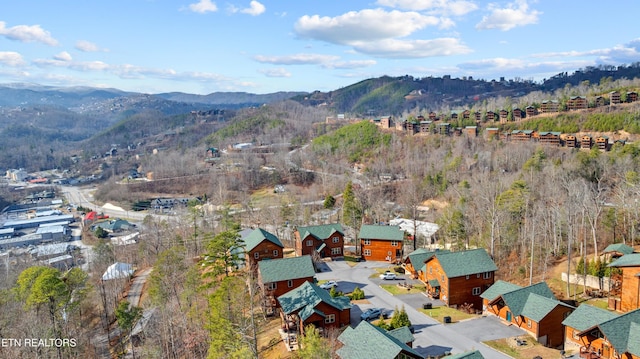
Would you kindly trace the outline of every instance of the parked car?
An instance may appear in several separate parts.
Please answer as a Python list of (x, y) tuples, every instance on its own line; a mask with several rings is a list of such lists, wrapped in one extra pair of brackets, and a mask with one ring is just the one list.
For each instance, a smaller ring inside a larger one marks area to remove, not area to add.
[(360, 318), (363, 320), (368, 321), (377, 319), (383, 316), (383, 310), (379, 308), (369, 308), (361, 314)]
[(325, 282), (319, 285), (320, 288), (330, 290), (330, 289), (338, 286), (338, 283), (335, 281), (331, 280), (326, 282)]
[(386, 272), (380, 275), (380, 279), (385, 280), (393, 280), (397, 279), (397, 275), (395, 273), (388, 271), (386, 271)]

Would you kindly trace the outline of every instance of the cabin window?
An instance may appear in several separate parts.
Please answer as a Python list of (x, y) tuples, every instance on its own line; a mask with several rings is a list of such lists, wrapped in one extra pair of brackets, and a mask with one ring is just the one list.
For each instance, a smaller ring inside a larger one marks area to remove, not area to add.
[(429, 274), (432, 274), (432, 269), (434, 268), (430, 267), (429, 268)]
[(275, 290), (277, 287), (277, 283), (275, 282), (271, 282), (267, 284), (267, 286), (268, 290)]
[(334, 323), (336, 321), (335, 316), (335, 314), (327, 314), (325, 318), (325, 323), (329, 324), (330, 323)]
[(313, 241), (311, 240), (307, 240), (306, 242), (308, 247), (314, 246), (313, 245)]
[(366, 249), (363, 251), (363, 255), (366, 256), (371, 256), (371, 251), (370, 249)]
[(490, 279), (491, 277), (491, 272), (485, 272), (483, 276), (483, 279)]
[(333, 243), (339, 243), (339, 238), (340, 237), (336, 236), (332, 238)]
[(532, 323), (530, 319), (527, 319), (527, 324), (528, 328), (531, 328), (532, 327)]
[(259, 252), (255, 252), (254, 254), (254, 258), (257, 259), (261, 258), (260, 257), (260, 256)]
[(398, 245), (398, 241), (392, 241), (391, 244), (391, 246), (396, 247)]
[(364, 239), (363, 242), (364, 245), (370, 245), (371, 243), (370, 239)]
[(273, 256), (276, 257), (278, 256), (278, 250), (273, 250)]
[(331, 248), (331, 254), (333, 255), (337, 255), (341, 254), (341, 248), (339, 247), (333, 247), (335, 248)]
[(479, 273), (476, 275), (478, 279), (479, 277), (480, 279), (480, 273)]
[(287, 282), (287, 286), (290, 288), (293, 287), (293, 280), (288, 280)]
[(474, 287), (472, 290), (472, 294), (475, 295), (480, 295), (481, 293), (481, 287)]
[(470, 276), (468, 275), (466, 275), (466, 280), (469, 280)]

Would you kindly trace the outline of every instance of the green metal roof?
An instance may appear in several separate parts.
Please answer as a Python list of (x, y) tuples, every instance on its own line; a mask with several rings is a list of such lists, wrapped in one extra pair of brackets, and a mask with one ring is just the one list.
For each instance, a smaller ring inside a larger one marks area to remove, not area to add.
[(640, 309), (638, 309), (621, 315), (608, 321), (599, 324), (598, 327), (615, 349), (619, 353), (631, 352), (631, 350), (637, 351), (633, 354), (637, 355), (640, 354), (637, 350), (640, 345), (637, 345), (640, 341), (636, 335), (640, 332), (638, 326), (640, 323)]
[(344, 235), (344, 231), (342, 227), (338, 222), (333, 224), (329, 224), (312, 226), (298, 227), (297, 230), (300, 234), (300, 238), (303, 239), (310, 235), (320, 240), (324, 240), (330, 238), (333, 233), (337, 232)]
[(434, 251), (423, 248), (419, 248), (414, 251), (408, 254), (407, 256), (409, 260), (414, 268), (420, 268), (423, 266), (426, 259), (433, 255)]
[[(637, 357), (640, 356), (640, 340), (634, 340), (636, 339), (632, 340), (629, 340), (628, 344), (628, 348), (627, 351)], [(640, 323), (633, 322), (630, 326), (629, 334), (629, 338), (640, 338)]]
[(513, 314), (517, 316), (521, 315), (527, 302), (530, 293), (534, 293), (551, 299), (556, 299), (553, 293), (545, 282), (539, 282), (539, 283), (503, 294), (500, 296)]
[(395, 225), (362, 225), (359, 234), (359, 239), (372, 239), (394, 241), (402, 241), (404, 238), (404, 233), (399, 226)]
[(617, 244), (612, 244), (608, 246), (604, 249), (603, 253), (616, 252), (622, 253), (623, 255), (630, 254), (634, 252), (634, 248), (625, 244), (621, 243), (615, 243)]
[(529, 295), (522, 310), (521, 315), (530, 319), (536, 322), (539, 322), (543, 319), (553, 310), (558, 306), (564, 306), (569, 308), (573, 308), (567, 304), (566, 304), (555, 299), (550, 298), (533, 293), (529, 293)]
[(387, 334), (395, 338), (402, 343), (409, 343), (414, 341), (415, 339), (408, 326), (403, 326), (389, 331), (388, 330)]
[(475, 350), (475, 351), (466, 352), (452, 355), (444, 357), (444, 359), (484, 359), (484, 357), (479, 350)]
[(440, 287), (440, 284), (438, 280), (436, 279), (432, 279), (428, 281), (429, 286), (436, 288), (434, 287)]
[(640, 253), (633, 253), (629, 254), (626, 254), (621, 257), (608, 265), (608, 267), (633, 267), (640, 266)]
[(279, 259), (263, 260), (258, 262), (258, 268), (263, 283), (269, 283), (302, 278), (315, 277), (315, 270), (311, 256), (307, 255), (303, 255), (305, 256), (284, 258)]
[(493, 260), (489, 256), (485, 249), (475, 249), (471, 250), (448, 252), (441, 251), (435, 252), (432, 258), (436, 257), (440, 263), (447, 277), (452, 278), (474, 274), (488, 272), (496, 271), (497, 267)]
[(523, 288), (518, 285), (501, 280), (498, 280), (490, 287), (480, 295), (481, 298), (486, 299), (490, 301), (506, 293)]
[(244, 239), (246, 251), (250, 251), (258, 245), (264, 241), (267, 240), (277, 245), (282, 248), (284, 248), (283, 244), (280, 241), (276, 236), (269, 232), (261, 228), (257, 228), (245, 237)]
[(391, 335), (383, 329), (373, 325), (366, 321), (362, 321), (354, 328), (348, 327), (337, 339), (344, 345), (336, 351), (338, 356), (343, 359), (369, 359), (373, 358), (380, 359), (395, 359), (399, 354), (403, 353), (407, 355), (411, 358), (423, 358), (423, 356), (407, 345)]
[(596, 325), (614, 318), (618, 316), (618, 314), (586, 304), (582, 304), (565, 319), (562, 323), (564, 325), (575, 329), (579, 331), (583, 331)]
[(316, 285), (306, 281), (304, 284), (293, 290), (278, 297), (277, 299), (280, 304), (282, 309), (285, 314), (290, 314), (297, 311), (305, 310), (305, 313), (314, 308), (320, 303), (323, 302), (328, 304), (339, 310), (342, 310), (351, 308), (351, 304), (349, 298), (345, 296), (341, 296), (333, 298), (329, 293), (329, 291), (322, 289)]

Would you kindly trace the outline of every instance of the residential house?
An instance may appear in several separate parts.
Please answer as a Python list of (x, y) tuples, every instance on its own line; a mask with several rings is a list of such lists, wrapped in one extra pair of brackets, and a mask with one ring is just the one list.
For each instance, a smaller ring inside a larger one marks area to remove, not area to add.
[(634, 253), (634, 248), (630, 246), (623, 243), (617, 243), (608, 245), (603, 251), (602, 254), (604, 255), (608, 255), (610, 259), (616, 259), (624, 255)]
[(580, 148), (584, 148), (589, 149), (592, 147), (593, 143), (592, 137), (589, 135), (583, 135), (581, 138), (580, 144)]
[(480, 123), (482, 120), (482, 113), (479, 111), (475, 111), (473, 115), (474, 115), (474, 120), (477, 122), (475, 123)]
[(382, 261), (397, 263), (401, 261), (403, 254), (404, 231), (401, 230), (399, 226), (371, 225), (362, 225), (359, 234), (362, 255), (365, 260)]
[(245, 252), (246, 263), (250, 268), (257, 269), (257, 262), (267, 259), (274, 259), (283, 258), (283, 252), (284, 246), (276, 236), (269, 232), (261, 228), (257, 228), (250, 233), (243, 239)]
[(451, 131), (451, 127), (450, 123), (441, 123), (437, 125), (437, 133), (441, 134), (442, 135), (449, 135)]
[(565, 137), (565, 143), (566, 147), (570, 148), (574, 148), (578, 147), (578, 144), (576, 136), (572, 134), (570, 134)]
[(287, 331), (296, 330), (301, 334), (304, 334), (304, 328), (310, 324), (321, 330), (336, 329), (341, 328), (350, 324), (351, 303), (349, 298), (345, 296), (331, 297), (330, 292), (310, 282), (305, 283), (281, 296), (277, 297), (281, 310), (280, 314), (283, 321), (283, 325)]
[(596, 146), (599, 150), (604, 151), (608, 150), (610, 148), (609, 143), (609, 138), (606, 136), (602, 135), (597, 137), (596, 138), (595, 140)]
[(574, 97), (570, 97), (567, 101), (567, 109), (570, 110), (578, 110), (585, 109), (588, 107), (587, 98), (583, 96), (572, 96)]
[(477, 137), (478, 131), (478, 127), (476, 126), (466, 126), (464, 130), (465, 133), (470, 137)]
[[(402, 337), (398, 338), (398, 334), (406, 335), (408, 328), (402, 332), (387, 331), (366, 321), (362, 321), (354, 328), (348, 327), (338, 336), (337, 341), (342, 345), (336, 352), (339, 358), (345, 359), (360, 358), (393, 359), (423, 359), (424, 356), (417, 352), (404, 342), (406, 339)], [(413, 337), (410, 332), (408, 334)]]
[(403, 262), (403, 266), (407, 275), (414, 279), (419, 279), (424, 281), (424, 273), (421, 271), (427, 258), (433, 255), (434, 251), (423, 248), (418, 248), (404, 257)]
[[(640, 253), (632, 253), (630, 254), (626, 254), (609, 264), (608, 267), (619, 268), (622, 272), (622, 280), (619, 299), (615, 299), (618, 302), (613, 309), (619, 310), (623, 312), (628, 312), (633, 310), (640, 309)], [(615, 298), (610, 298), (609, 308), (613, 307), (611, 302)]]
[(498, 139), (499, 137), (499, 128), (495, 127), (490, 127), (485, 129), (485, 134), (488, 140), (489, 139), (493, 138)]
[(473, 350), (475, 351), (471, 351), (450, 355), (449, 355), (443, 358), (447, 359), (484, 359), (484, 357), (479, 350)]
[(565, 352), (576, 352), (583, 351), (589, 347), (588, 342), (584, 341), (582, 337), (579, 334), (592, 327), (617, 317), (619, 315), (614, 312), (603, 309), (586, 304), (580, 304), (562, 323), (565, 327), (565, 337), (564, 348)]
[(634, 91), (631, 91), (626, 93), (626, 101), (627, 103), (636, 102), (638, 99), (638, 93)]
[(439, 120), (439, 119), (436, 113), (432, 111), (430, 113), (429, 111), (428, 117), (430, 121), (435, 121)]
[(380, 126), (385, 129), (389, 129), (394, 127), (394, 123), (392, 117), (390, 116), (382, 116), (380, 119)]
[(525, 118), (525, 111), (522, 110), (518, 108), (516, 108), (512, 110), (512, 114), (513, 118), (514, 121), (518, 121), (524, 118)]
[(548, 144), (554, 146), (560, 146), (560, 138), (561, 132), (549, 131), (542, 131), (544, 132), (539, 132), (537, 135), (539, 143), (544, 144)]
[(500, 123), (505, 123), (507, 122), (509, 117), (509, 112), (505, 109), (503, 109), (499, 111), (499, 117)]
[(538, 115), (538, 109), (534, 106), (530, 105), (525, 108), (526, 117), (530, 117)]
[(481, 309), (482, 301), (480, 294), (494, 283), (497, 266), (484, 248), (452, 252), (446, 251), (435, 251), (425, 262), (424, 277), (428, 293), (431, 297), (440, 299), (448, 306), (454, 306), (470, 305), (477, 310)]
[(601, 96), (596, 96), (595, 101), (594, 100), (595, 107), (600, 107), (605, 106), (606, 102), (604, 97), (600, 95)]
[(432, 131), (433, 126), (432, 124), (433, 122), (429, 120), (424, 120), (426, 121), (421, 121), (419, 125), (420, 127), (419, 133), (431, 133)]
[(510, 135), (511, 140), (521, 142), (527, 142), (531, 141), (533, 134), (534, 130), (513, 130)]
[(564, 342), (564, 328), (562, 322), (575, 308), (556, 299), (549, 287), (544, 281), (524, 288), (500, 281), (495, 288), (491, 287), (481, 295), (485, 305), (485, 313), (496, 315), (511, 325), (516, 325), (525, 331), (541, 344), (550, 347), (560, 347)]
[(619, 104), (621, 103), (621, 95), (619, 91), (611, 91), (609, 94), (610, 101), (610, 105)]
[(546, 100), (541, 102), (540, 111), (543, 113), (549, 113), (558, 112), (559, 110), (559, 105), (558, 101), (554, 100)]
[(317, 255), (321, 258), (335, 258), (343, 256), (344, 248), (344, 230), (339, 223), (312, 226), (298, 227), (294, 230), (295, 242), (295, 249), (297, 256), (308, 255)]
[[(638, 309), (601, 322), (597, 322), (588, 327), (584, 325), (585, 329), (573, 334), (578, 337), (581, 344), (580, 356), (589, 359), (636, 359), (640, 358), (640, 309)], [(590, 318), (594, 321), (599, 318)]]
[(470, 119), (471, 115), (471, 111), (469, 110), (464, 110), (462, 113), (462, 118), (466, 120), (466, 119)]
[(292, 257), (260, 261), (258, 264), (258, 282), (263, 292), (264, 298), (265, 308), (272, 308), (277, 306), (276, 298), (300, 286), (306, 282), (315, 282), (315, 269), (311, 256), (305, 255), (298, 257)]
[(499, 118), (497, 113), (492, 111), (487, 111), (485, 115), (486, 121), (497, 121), (498, 119)]

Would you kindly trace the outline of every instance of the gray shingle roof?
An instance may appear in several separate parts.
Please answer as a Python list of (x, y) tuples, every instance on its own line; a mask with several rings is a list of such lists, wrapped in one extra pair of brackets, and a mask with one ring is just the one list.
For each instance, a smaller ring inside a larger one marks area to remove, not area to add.
[(523, 288), (518, 285), (501, 280), (498, 280), (490, 287), (479, 296), (484, 299), (491, 301), (500, 296), (506, 293)]
[(451, 252), (442, 252), (438, 251), (433, 254), (439, 261), (445, 273), (448, 278), (454, 278), (473, 274), (496, 271), (497, 267), (493, 260), (489, 256), (485, 249), (475, 249), (470, 250)]
[(329, 293), (329, 291), (322, 289), (316, 285), (306, 281), (304, 284), (289, 292), (278, 297), (277, 299), (280, 304), (282, 309), (285, 314), (290, 314), (297, 311), (309, 314), (320, 302), (324, 302), (339, 310), (342, 310), (351, 308), (350, 298), (343, 296), (333, 298)]
[(640, 253), (631, 253), (633, 254), (628, 254), (624, 255), (618, 259), (608, 265), (608, 267), (633, 267), (640, 266)]
[(333, 233), (337, 232), (344, 235), (344, 231), (342, 227), (339, 223), (330, 224), (320, 225), (313, 226), (297, 227), (297, 230), (300, 234), (301, 239), (305, 238), (309, 235), (311, 235), (317, 239), (324, 240), (330, 238)]
[(402, 241), (404, 238), (404, 231), (401, 230), (399, 226), (372, 225), (362, 225), (359, 234), (359, 238), (364, 239), (372, 239), (394, 241)]
[(618, 314), (586, 304), (582, 304), (565, 319), (562, 323), (564, 325), (575, 329), (579, 331), (583, 331), (596, 325), (614, 318), (618, 316)]
[(284, 248), (283, 244), (280, 241), (276, 236), (269, 232), (261, 228), (257, 228), (244, 238), (245, 248), (246, 251), (250, 251), (265, 240), (267, 240), (277, 245), (282, 248)]
[(298, 257), (293, 257), (278, 259), (263, 260), (258, 263), (258, 268), (263, 283), (269, 283), (302, 278), (315, 277), (315, 269), (310, 255), (305, 255)]
[(373, 325), (366, 321), (362, 321), (354, 328), (348, 327), (337, 339), (344, 345), (336, 351), (341, 359), (369, 359), (373, 358), (380, 359), (395, 359), (400, 353), (404, 353), (413, 358), (424, 358), (419, 353), (391, 335), (383, 329)]

